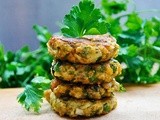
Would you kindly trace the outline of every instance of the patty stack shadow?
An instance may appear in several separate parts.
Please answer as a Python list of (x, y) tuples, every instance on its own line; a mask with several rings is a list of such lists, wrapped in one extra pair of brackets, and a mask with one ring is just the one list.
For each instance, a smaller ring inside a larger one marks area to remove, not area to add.
[(51, 68), (51, 72), (54, 77), (51, 83), (51, 91), (46, 95), (47, 99), (51, 105), (52, 109), (56, 112), (61, 116), (78, 117), (78, 116), (89, 117), (100, 115), (108, 113), (116, 107), (117, 101), (113, 93), (119, 89), (119, 83), (115, 79), (121, 72), (121, 66), (119, 62), (114, 59), (118, 54), (119, 46), (116, 42), (115, 38), (108, 34), (102, 35), (87, 35), (80, 39), (76, 38), (68, 38), (61, 36), (54, 36), (49, 40), (47, 44), (49, 53), (53, 55), (54, 59)]

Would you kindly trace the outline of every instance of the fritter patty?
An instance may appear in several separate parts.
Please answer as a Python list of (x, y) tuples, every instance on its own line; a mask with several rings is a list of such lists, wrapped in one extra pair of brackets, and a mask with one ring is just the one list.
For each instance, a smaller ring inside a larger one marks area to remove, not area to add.
[(72, 62), (73, 63), (90, 64), (92, 63), (103, 62), (115, 57), (118, 55), (119, 47), (119, 46), (116, 42), (115, 38), (108, 34), (103, 34), (105, 35), (87, 35), (80, 39), (76, 38), (67, 38), (60, 36), (53, 36), (49, 41), (47, 44), (49, 53), (54, 56), (54, 58), (59, 60)]
[(98, 115), (106, 114), (108, 113), (116, 107), (117, 103), (117, 102), (116, 98), (112, 97), (108, 98), (105, 98), (101, 100), (92, 101), (90, 100), (82, 100), (74, 99), (70, 98), (70, 99), (57, 98), (53, 92), (52, 92), (50, 96), (50, 102), (52, 109), (56, 112), (61, 116), (65, 116), (64, 115), (71, 117), (75, 117), (79, 116), (90, 117)]
[(74, 64), (67, 62), (62, 62), (58, 61), (58, 62), (53, 61), (51, 69), (52, 73), (52, 75), (59, 79), (66, 81), (74, 82), (75, 83), (79, 83), (77, 82), (84, 84), (93, 84), (97, 83), (99, 84), (105, 82), (109, 82), (115, 77), (120, 74), (122, 69), (120, 63), (116, 60), (112, 59), (107, 62), (105, 62), (97, 64), (83, 65), (85, 64)]
[(109, 97), (113, 95), (113, 91), (114, 92), (119, 90), (119, 83), (114, 80), (113, 80), (109, 83), (105, 83), (101, 85), (83, 85), (67, 84), (62, 82), (62, 81), (55, 79), (53, 81), (52, 79), (51, 85), (51, 89), (58, 98), (61, 97), (72, 97), (78, 99), (101, 99), (105, 97)]

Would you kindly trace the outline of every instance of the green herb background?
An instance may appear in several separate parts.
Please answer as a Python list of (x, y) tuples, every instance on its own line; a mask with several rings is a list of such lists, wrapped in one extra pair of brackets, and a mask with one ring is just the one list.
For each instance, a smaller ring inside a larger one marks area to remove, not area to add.
[(25, 46), (19, 50), (15, 52), (10, 52), (12, 51), (5, 52), (2, 43), (0, 46), (0, 80), (1, 78), (0, 84), (0, 88), (20, 87), (23, 87), (30, 83), (32, 79), (36, 76), (42, 76), (46, 78), (52, 78), (50, 74), (50, 69), (51, 63), (53, 58), (48, 54), (48, 50), (47, 49), (46, 44), (48, 40), (52, 35), (53, 34), (49, 33), (46, 27), (43, 27), (35, 25), (33, 28), (37, 34), (37, 38), (39, 39), (40, 43), (40, 45), (38, 49), (34, 51), (30, 51), (28, 46)]
[[(149, 19), (144, 19), (139, 15), (144, 13), (134, 10), (130, 13), (122, 14), (121, 13), (129, 11), (127, 10), (128, 0), (101, 0), (101, 6), (99, 9), (95, 8), (94, 3), (89, 0), (81, 0), (78, 6), (74, 6), (71, 10), (70, 13), (65, 16), (63, 21), (63, 25), (61, 29), (61, 33), (65, 36), (70, 37), (74, 37), (78, 38), (84, 35), (93, 34), (103, 34), (108, 32), (116, 38), (118, 43), (121, 47), (120, 50), (119, 55), (116, 59), (121, 63), (123, 63), (124, 68), (121, 76), (116, 79), (121, 83), (128, 83), (145, 84), (156, 83), (160, 81), (160, 19), (157, 17), (153, 17)], [(53, 58), (48, 54), (46, 43), (50, 39), (52, 35), (46, 27), (36, 25), (32, 27), (37, 34), (38, 41), (40, 41), (40, 45), (38, 49), (34, 51), (30, 51), (28, 47), (26, 46), (15, 52), (5, 52), (2, 44), (0, 44), (0, 88), (19, 87), (25, 87), (25, 91), (18, 96), (18, 100), (27, 110), (34, 109), (34, 111), (38, 112), (40, 108), (42, 100), (43, 95), (43, 91), (46, 90), (50, 83), (49, 79), (52, 79), (50, 72), (50, 68), (51, 64)], [(34, 77), (39, 76), (41, 77)]]

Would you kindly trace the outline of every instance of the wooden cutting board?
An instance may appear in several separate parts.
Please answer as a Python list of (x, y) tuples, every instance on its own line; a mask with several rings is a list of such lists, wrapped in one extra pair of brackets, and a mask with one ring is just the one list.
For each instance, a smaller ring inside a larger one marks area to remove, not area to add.
[[(118, 100), (118, 104), (117, 108), (110, 113), (109, 114), (94, 118), (88, 119), (91, 120), (160, 120), (160, 84), (153, 84), (155, 85), (137, 86), (134, 85), (126, 86), (127, 92), (120, 93), (116, 93), (116, 96)], [(59, 116), (51, 110), (50, 105), (44, 100), (40, 114), (36, 114), (29, 112), (28, 112), (20, 106), (19, 102), (18, 104), (16, 99), (17, 95), (23, 91), (23, 88), (17, 88), (13, 89), (0, 89), (0, 120), (71, 120), (68, 118), (64, 118)]]

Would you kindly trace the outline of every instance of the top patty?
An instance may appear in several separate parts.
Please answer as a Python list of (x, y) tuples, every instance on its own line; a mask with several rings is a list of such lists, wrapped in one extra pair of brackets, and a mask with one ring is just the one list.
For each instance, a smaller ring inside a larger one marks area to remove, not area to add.
[(116, 42), (115, 38), (108, 34), (103, 34), (105, 35), (87, 35), (80, 39), (76, 38), (67, 38), (60, 36), (54, 36), (49, 40), (47, 44), (49, 53), (55, 57), (55, 59), (58, 59), (63, 61), (65, 60), (74, 63), (88, 64), (102, 62), (106, 61), (112, 58), (117, 56), (119, 50), (119, 46)]

